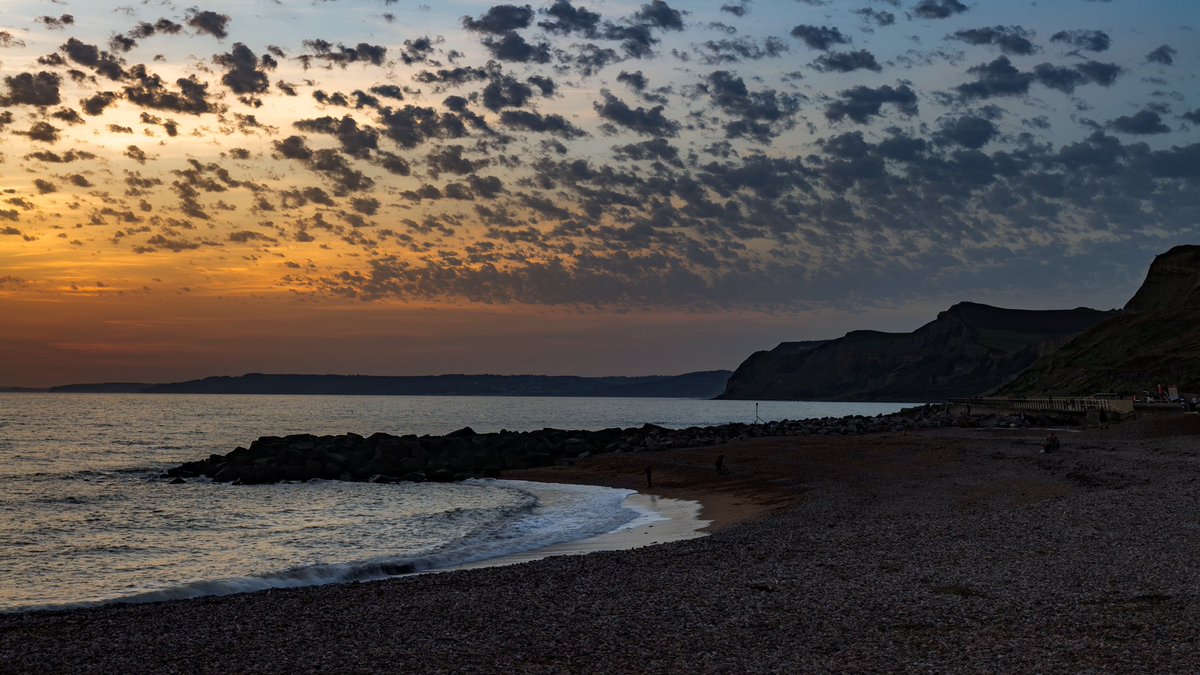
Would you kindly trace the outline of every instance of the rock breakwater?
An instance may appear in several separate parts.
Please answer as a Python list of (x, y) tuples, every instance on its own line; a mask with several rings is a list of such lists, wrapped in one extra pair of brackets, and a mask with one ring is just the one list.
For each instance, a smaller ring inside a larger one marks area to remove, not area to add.
[(451, 482), (473, 477), (495, 477), (508, 470), (548, 466), (599, 453), (642, 452), (674, 448), (714, 446), (745, 438), (783, 436), (847, 436), (941, 427), (1023, 427), (1039, 422), (1027, 416), (954, 414), (944, 405), (927, 405), (888, 415), (777, 421), (757, 424), (732, 423), (714, 426), (670, 429), (648, 424), (638, 427), (594, 431), (550, 429), (522, 432), (477, 433), (468, 427), (442, 436), (395, 435), (378, 433), (365, 437), (358, 434), (265, 436), (223, 455), (212, 454), (208, 459), (184, 463), (165, 472), (167, 477), (179, 480), (204, 476), (219, 482), (254, 484), (321, 479), (376, 482), (421, 481)]

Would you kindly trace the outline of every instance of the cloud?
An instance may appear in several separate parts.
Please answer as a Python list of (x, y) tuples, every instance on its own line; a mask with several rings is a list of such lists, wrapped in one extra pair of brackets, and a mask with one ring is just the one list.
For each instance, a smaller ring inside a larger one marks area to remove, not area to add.
[(595, 38), (602, 16), (585, 8), (575, 7), (570, 0), (556, 0), (551, 6), (540, 11), (551, 20), (538, 22), (538, 26), (551, 33), (566, 35), (577, 34), (587, 37)]
[(227, 54), (219, 54), (213, 57), (213, 61), (227, 69), (221, 81), (236, 94), (259, 94), (267, 92), (269, 88), (269, 78), (264, 69), (275, 67), (276, 63), (270, 55), (264, 55), (261, 61), (251, 50), (242, 43), (234, 43), (232, 50)]
[(707, 91), (713, 104), (728, 114), (739, 118), (725, 125), (726, 137), (733, 138), (748, 136), (765, 143), (789, 125), (790, 119), (798, 111), (799, 105), (795, 98), (770, 90), (750, 92), (742, 78), (728, 71), (716, 71), (707, 76), (703, 89)]
[(831, 52), (824, 54), (816, 59), (813, 64), (816, 69), (825, 72), (840, 72), (844, 73), (862, 69), (878, 72), (882, 70), (875, 57), (871, 52), (864, 49), (850, 52)]
[(124, 91), (125, 98), (132, 102), (149, 108), (197, 115), (207, 113), (218, 112), (221, 108), (208, 100), (208, 84), (201, 81), (194, 75), (176, 80), (179, 91), (170, 91), (160, 77), (147, 71), (144, 65), (140, 64), (131, 68), (129, 72), (132, 84), (127, 85)]
[(921, 0), (913, 9), (913, 13), (920, 17), (930, 19), (943, 19), (967, 11), (969, 8), (957, 0)]
[(974, 45), (994, 45), (999, 47), (1005, 54), (1028, 55), (1036, 52), (1036, 47), (1029, 38), (1031, 33), (1019, 26), (995, 26), (989, 27), (970, 29), (954, 32), (950, 38)]
[(877, 10), (869, 7), (855, 10), (855, 13), (874, 23), (874, 25), (882, 27), (894, 25), (896, 19), (895, 14), (887, 11)]
[(603, 103), (599, 102), (594, 103), (594, 108), (601, 117), (623, 127), (627, 128), (640, 134), (656, 136), (674, 136), (678, 134), (679, 124), (669, 119), (663, 114), (664, 106), (659, 105), (649, 109), (642, 107), (633, 108), (606, 90), (601, 92)]
[(830, 27), (801, 24), (793, 27), (790, 33), (793, 37), (800, 39), (810, 48), (825, 51), (838, 44), (848, 44), (849, 40), (837, 27)]
[(7, 94), (0, 97), (0, 106), (26, 105), (41, 106), (58, 105), (61, 101), (60, 93), (61, 77), (56, 73), (45, 71), (35, 73), (22, 73), (4, 76), (4, 81), (9, 90)]
[(211, 11), (192, 8), (187, 12), (186, 24), (192, 27), (199, 34), (209, 34), (219, 39), (223, 39), (228, 36), (227, 27), (230, 21), (230, 16), (221, 14)]
[(1175, 56), (1178, 54), (1177, 50), (1167, 44), (1163, 44), (1153, 50), (1146, 55), (1146, 61), (1168, 66), (1173, 65)]
[(548, 133), (569, 139), (582, 137), (588, 135), (584, 131), (575, 126), (559, 114), (545, 114), (521, 110), (507, 110), (501, 113), (500, 122), (506, 126), (533, 132)]
[(670, 7), (668, 3), (662, 0), (653, 0), (648, 4), (644, 4), (634, 16), (635, 19), (643, 23), (660, 29), (680, 31), (684, 29), (681, 12)]
[(828, 120), (836, 122), (846, 118), (861, 124), (867, 123), (871, 117), (879, 115), (884, 104), (894, 104), (904, 114), (910, 116), (917, 114), (917, 95), (907, 84), (896, 87), (885, 85), (875, 88), (860, 85), (839, 93), (840, 100), (835, 100), (826, 107), (825, 115)]
[(533, 90), (529, 85), (520, 82), (509, 75), (504, 75), (491, 80), (482, 92), (483, 106), (496, 113), (506, 107), (522, 107), (533, 95)]
[(36, 18), (35, 21), (42, 24), (52, 30), (61, 30), (68, 26), (72, 25), (76, 22), (72, 14), (63, 14), (58, 17), (46, 15)]
[(995, 138), (999, 133), (998, 127), (990, 120), (976, 116), (968, 115), (947, 120), (943, 123), (940, 137), (969, 149), (976, 150), (982, 147)]
[(1026, 94), (1034, 78), (1034, 74), (1021, 72), (1013, 65), (1007, 56), (1001, 56), (991, 62), (970, 68), (968, 72), (977, 76), (976, 81), (960, 85), (955, 88), (965, 98), (989, 98), (999, 96)]
[(711, 65), (769, 58), (776, 58), (789, 51), (787, 45), (775, 37), (767, 37), (761, 42), (751, 38), (745, 38), (710, 40), (703, 43), (698, 48), (701, 53), (701, 62)]
[(1107, 50), (1111, 44), (1111, 38), (1107, 33), (1097, 30), (1071, 30), (1055, 32), (1050, 38), (1051, 42), (1062, 42), (1079, 49), (1098, 52)]
[(471, 31), (496, 34), (503, 34), (528, 27), (533, 19), (534, 13), (529, 5), (520, 6), (512, 5), (497, 5), (490, 8), (478, 19), (467, 16), (462, 17), (462, 26)]
[(1149, 110), (1142, 110), (1131, 116), (1120, 116), (1110, 121), (1107, 126), (1121, 133), (1140, 135), (1147, 135), (1168, 133), (1172, 130), (1164, 124), (1159, 113)]
[(501, 61), (547, 63), (551, 60), (551, 50), (548, 42), (530, 43), (522, 36), (514, 31), (509, 31), (497, 37), (485, 37), (482, 42), (491, 53), (493, 57)]

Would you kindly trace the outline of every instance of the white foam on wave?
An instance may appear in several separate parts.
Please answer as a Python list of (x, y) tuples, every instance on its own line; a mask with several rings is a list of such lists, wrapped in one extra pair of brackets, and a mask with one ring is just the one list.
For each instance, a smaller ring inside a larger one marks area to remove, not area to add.
[(505, 509), (497, 522), (422, 554), (371, 559), (345, 563), (309, 565), (267, 574), (219, 579), (201, 580), (164, 589), (152, 590), (110, 599), (22, 608), (26, 610), (50, 610), (86, 607), (114, 603), (140, 603), (187, 599), (295, 587), (377, 580), (421, 572), (439, 571), (487, 564), (491, 561), (513, 558), (512, 562), (553, 554), (521, 555), (536, 551), (545, 551), (611, 533), (646, 527), (668, 518), (650, 506), (627, 502), (637, 491), (596, 486), (485, 479), (466, 483), (518, 491), (534, 498), (517, 507)]

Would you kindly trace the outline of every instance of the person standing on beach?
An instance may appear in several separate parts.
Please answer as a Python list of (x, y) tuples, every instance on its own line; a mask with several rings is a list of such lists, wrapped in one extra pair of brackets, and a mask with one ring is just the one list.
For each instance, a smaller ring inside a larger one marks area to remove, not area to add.
[(652, 488), (652, 468), (649, 466), (645, 466), (645, 474), (647, 486), (648, 490)]
[(725, 465), (725, 459), (724, 455), (719, 455), (716, 460), (715, 464), (718, 475), (726, 475), (729, 473), (729, 469)]

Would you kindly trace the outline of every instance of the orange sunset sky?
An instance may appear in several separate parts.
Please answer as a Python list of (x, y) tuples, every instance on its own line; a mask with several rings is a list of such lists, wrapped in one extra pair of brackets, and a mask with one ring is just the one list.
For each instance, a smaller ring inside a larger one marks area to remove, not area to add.
[(0, 12), (0, 387), (107, 381), (161, 382), (243, 372), (646, 374), (735, 367), (746, 355), (785, 340), (833, 338), (851, 329), (911, 330), (959, 299), (1030, 308), (1122, 306), (1156, 253), (1200, 239), (1200, 5), (1190, 1), (1009, 3), (932, 0), (649, 2), (415, 3), (390, 0), (131, 2), (5, 0)]

